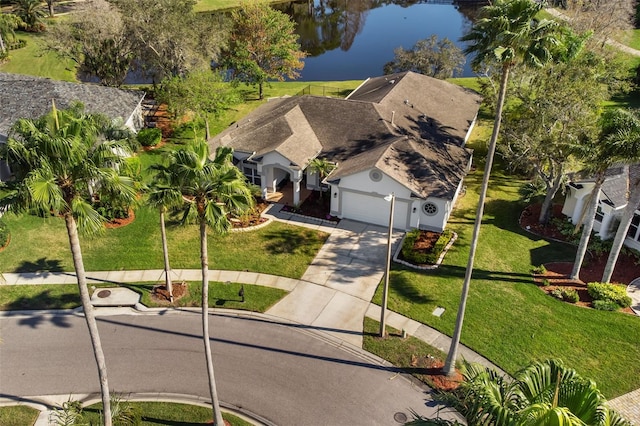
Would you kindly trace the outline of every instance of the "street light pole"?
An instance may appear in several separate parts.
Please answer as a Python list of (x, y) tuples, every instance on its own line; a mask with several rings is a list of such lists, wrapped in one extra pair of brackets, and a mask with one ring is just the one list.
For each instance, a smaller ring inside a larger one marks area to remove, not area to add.
[(387, 250), (386, 266), (384, 278), (383, 296), (381, 309), (380, 330), (380, 337), (384, 337), (386, 333), (386, 315), (388, 296), (389, 278), (391, 258), (391, 248), (393, 224), (395, 197), (394, 193), (392, 193), (383, 198), (390, 203), (390, 209), (388, 233)]

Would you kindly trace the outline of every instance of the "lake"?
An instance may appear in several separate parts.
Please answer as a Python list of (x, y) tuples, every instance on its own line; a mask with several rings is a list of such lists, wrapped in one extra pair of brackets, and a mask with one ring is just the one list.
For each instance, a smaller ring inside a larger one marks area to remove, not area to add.
[[(411, 49), (418, 40), (428, 38), (434, 33), (441, 39), (446, 37), (462, 48), (466, 47), (458, 39), (468, 31), (480, 6), (477, 1), (426, 1), (410, 4), (398, 1), (385, 3), (363, 0), (353, 0), (331, 1), (315, 0), (311, 2), (292, 2), (277, 4), (272, 7), (289, 14), (297, 24), (296, 31), (299, 36), (302, 49), (308, 53), (299, 81), (359, 80), (383, 74), (383, 65), (394, 58), (394, 48)], [(468, 60), (462, 76), (474, 76)]]

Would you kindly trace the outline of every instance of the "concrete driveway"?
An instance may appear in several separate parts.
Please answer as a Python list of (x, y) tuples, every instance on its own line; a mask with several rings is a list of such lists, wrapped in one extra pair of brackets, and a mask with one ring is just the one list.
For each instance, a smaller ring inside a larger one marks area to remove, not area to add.
[[(309, 324), (357, 346), (362, 347), (363, 319), (378, 285), (383, 277), (385, 268), (388, 228), (343, 219), (333, 231), (303, 276), (301, 282), (283, 299), (266, 312), (269, 314), (304, 324)], [(397, 230), (392, 237), (392, 253), (396, 248), (403, 233)]]

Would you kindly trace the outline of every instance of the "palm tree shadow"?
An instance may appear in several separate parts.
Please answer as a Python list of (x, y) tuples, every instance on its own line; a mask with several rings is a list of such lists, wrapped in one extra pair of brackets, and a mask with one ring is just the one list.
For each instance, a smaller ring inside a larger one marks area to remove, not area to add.
[(297, 253), (314, 254), (318, 245), (323, 242), (315, 231), (307, 230), (295, 230), (286, 229), (275, 232), (268, 232), (264, 234), (263, 239), (267, 241), (265, 247), (268, 252), (272, 254), (292, 254)]
[(36, 262), (24, 261), (13, 271), (17, 273), (33, 272), (38, 273), (38, 276), (42, 276), (46, 277), (49, 273), (56, 272), (65, 272), (61, 265), (61, 259), (48, 259), (43, 257), (37, 260)]
[(421, 293), (419, 289), (409, 280), (407, 279), (405, 275), (396, 275), (393, 280), (390, 281), (390, 285), (395, 292), (405, 300), (409, 301), (416, 304), (424, 304), (436, 301), (435, 300)]

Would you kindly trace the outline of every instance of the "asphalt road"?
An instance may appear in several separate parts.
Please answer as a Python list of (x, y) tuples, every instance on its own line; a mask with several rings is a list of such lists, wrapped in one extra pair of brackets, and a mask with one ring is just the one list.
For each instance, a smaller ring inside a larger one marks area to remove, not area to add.
[[(398, 425), (393, 416), (400, 411), (410, 417), (410, 410), (435, 418), (437, 408), (425, 390), (381, 364), (378, 359), (363, 352), (340, 344), (307, 327), (284, 324), (262, 316), (242, 316), (220, 313), (211, 316), (212, 347), (217, 385), (221, 400), (257, 414), (278, 425)], [(163, 314), (121, 315), (99, 317), (99, 327), (107, 362), (110, 388), (117, 393), (176, 393), (208, 398), (207, 383), (199, 314), (187, 312), (167, 312)], [(41, 313), (28, 316), (7, 316), (0, 318), (0, 397), (99, 393), (97, 373), (84, 318), (75, 314)], [(440, 416), (448, 417), (445, 410)]]

